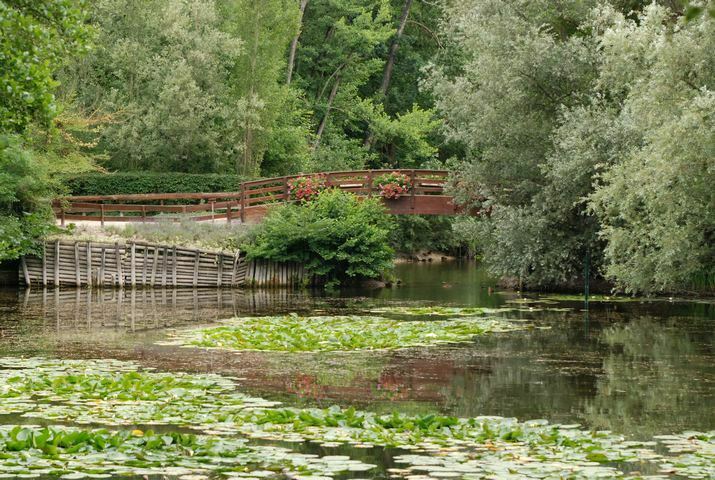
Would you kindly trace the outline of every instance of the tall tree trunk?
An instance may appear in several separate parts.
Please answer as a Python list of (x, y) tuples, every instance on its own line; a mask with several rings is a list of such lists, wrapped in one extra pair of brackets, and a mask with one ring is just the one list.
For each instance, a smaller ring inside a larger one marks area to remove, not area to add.
[(297, 49), (298, 43), (302, 28), (302, 21), (305, 10), (309, 0), (301, 0), (300, 4), (299, 25), (298, 30), (291, 43), (289, 54), (287, 74), (286, 84), (288, 85), (291, 83), (295, 62), (295, 57)]
[(383, 78), (380, 91), (383, 96), (386, 95), (389, 88), (396, 59), (396, 55), (399, 48), (399, 42), (404, 31), (406, 25), (413, 0), (405, 0), (398, 29), (391, 45), (387, 63), (385, 67)]
[(328, 99), (326, 110), (318, 129), (316, 133), (316, 138), (313, 146), (313, 150), (317, 150), (320, 144), (321, 139), (326, 125), (332, 105), (337, 93), (341, 78), (339, 74), (336, 78)]
[[(255, 74), (257, 67), (260, 33), (260, 20), (261, 13), (258, 8), (253, 8), (256, 13), (256, 20), (253, 25), (254, 26), (252, 52), (250, 64), (250, 74), (251, 81), (248, 96), (248, 109), (252, 108), (252, 106), (257, 104), (256, 97), (256, 89)], [(244, 174), (255, 175), (257, 174), (254, 156), (254, 120), (251, 113), (247, 113), (246, 117), (244, 135)]]
[[(400, 40), (403, 34), (409, 15), (413, 0), (405, 0), (400, 20), (396, 34), (391, 44), (387, 62), (384, 70), (383, 77), (380, 89), (380, 96), (384, 98), (387, 94), (390, 85), (395, 62)], [(371, 147), (374, 141), (374, 135), (370, 129), (363, 145), (368, 148)]]

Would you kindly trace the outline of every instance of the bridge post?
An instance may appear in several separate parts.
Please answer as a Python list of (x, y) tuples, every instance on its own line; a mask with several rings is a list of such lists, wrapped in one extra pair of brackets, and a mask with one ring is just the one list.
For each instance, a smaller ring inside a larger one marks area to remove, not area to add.
[(287, 203), (289, 199), (288, 179), (288, 177), (284, 175), (283, 180), (283, 199), (284, 203)]
[(245, 223), (245, 186), (243, 181), (240, 185), (240, 219), (241, 223)]
[(415, 206), (415, 196), (416, 188), (415, 177), (416, 179), (415, 169), (412, 169), (410, 175), (410, 182), (412, 187), (411, 190), (411, 208), (414, 212)]
[(373, 183), (374, 173), (372, 169), (371, 168), (368, 172), (367, 179), (367, 187), (368, 193), (367, 191), (367, 196), (370, 197), (372, 196), (373, 188)]

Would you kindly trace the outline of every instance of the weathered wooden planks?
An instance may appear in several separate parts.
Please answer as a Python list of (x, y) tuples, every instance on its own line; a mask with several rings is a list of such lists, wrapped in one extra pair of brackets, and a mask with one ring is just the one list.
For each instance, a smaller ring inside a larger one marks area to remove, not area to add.
[(301, 265), (261, 261), (247, 262), (245, 255), (239, 251), (232, 253), (204, 251), (197, 249), (133, 242), (126, 244), (83, 241), (64, 241), (56, 240), (44, 247), (44, 257), (25, 256), (21, 262), (20, 281), (25, 284), (32, 284), (48, 286), (110, 286), (115, 287), (136, 286), (191, 287), (236, 287), (240, 286), (279, 287), (313, 283), (311, 278), (306, 279)]

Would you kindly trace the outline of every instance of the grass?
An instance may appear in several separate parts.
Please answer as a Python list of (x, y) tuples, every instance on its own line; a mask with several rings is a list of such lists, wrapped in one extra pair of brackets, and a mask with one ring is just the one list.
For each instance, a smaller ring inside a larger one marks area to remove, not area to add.
[(92, 225), (76, 225), (66, 230), (53, 238), (68, 238), (74, 240), (111, 241), (138, 241), (219, 251), (234, 251), (249, 243), (252, 233), (253, 226), (244, 224), (235, 223), (229, 224), (224, 221), (215, 223), (205, 222), (198, 222), (186, 219), (176, 222), (167, 220), (148, 223), (130, 223), (119, 226), (111, 225), (103, 227)]

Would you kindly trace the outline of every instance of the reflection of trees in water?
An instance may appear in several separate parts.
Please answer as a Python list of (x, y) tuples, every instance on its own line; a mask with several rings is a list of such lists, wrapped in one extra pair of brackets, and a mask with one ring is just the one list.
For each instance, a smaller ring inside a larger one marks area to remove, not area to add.
[(626, 324), (615, 325), (601, 332), (601, 340), (609, 349), (603, 361), (603, 375), (598, 379), (596, 396), (584, 402), (584, 419), (596, 428), (610, 428), (644, 437), (659, 433), (668, 433), (690, 429), (715, 429), (715, 336), (711, 321), (704, 319), (697, 321), (691, 317), (672, 317), (662, 320), (649, 316), (640, 316)]
[(526, 332), (516, 332), (490, 339), (480, 339), (462, 368), (454, 374), (443, 395), (446, 400), (445, 410), (460, 416), (470, 416), (492, 414), (525, 418), (543, 417), (553, 421), (574, 421), (573, 408), (576, 398), (591, 395), (594, 389), (595, 374), (600, 364), (599, 357), (581, 324), (581, 319), (568, 314), (551, 314), (551, 329)]

